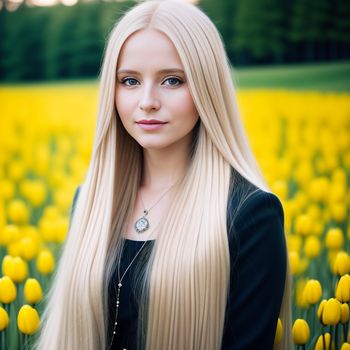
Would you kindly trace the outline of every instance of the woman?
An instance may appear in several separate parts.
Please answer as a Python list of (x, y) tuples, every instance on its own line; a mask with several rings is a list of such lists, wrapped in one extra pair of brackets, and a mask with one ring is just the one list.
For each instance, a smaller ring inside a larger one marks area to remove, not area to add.
[(226, 54), (217, 29), (205, 14), (193, 5), (171, 0), (145, 2), (136, 6), (124, 15), (111, 32), (106, 49), (101, 73), (99, 107), (93, 152), (86, 179), (75, 196), (69, 232), (49, 295), (37, 348), (74, 350), (85, 349), (211, 350), (216, 349), (272, 349), (278, 316), (282, 319), (284, 334), (280, 349), (290, 349), (290, 285), (283, 224), (283, 209), (277, 197), (270, 192), (251, 151), (240, 118)]

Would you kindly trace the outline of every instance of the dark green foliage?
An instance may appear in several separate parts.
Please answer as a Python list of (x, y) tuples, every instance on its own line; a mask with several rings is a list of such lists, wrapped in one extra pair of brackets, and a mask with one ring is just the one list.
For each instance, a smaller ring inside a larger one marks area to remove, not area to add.
[[(223, 38), (228, 57), (234, 65), (326, 61), (350, 58), (350, 1), (343, 0), (201, 0), (199, 5), (214, 22)], [(136, 2), (130, 0), (122, 2), (89, 2), (81, 2), (71, 7), (60, 5), (48, 8), (29, 8), (23, 5), (13, 12), (8, 12), (3, 7), (0, 11), (0, 81), (26, 81), (68, 79), (82, 77), (97, 77), (100, 71), (104, 47), (109, 32), (119, 17)]]

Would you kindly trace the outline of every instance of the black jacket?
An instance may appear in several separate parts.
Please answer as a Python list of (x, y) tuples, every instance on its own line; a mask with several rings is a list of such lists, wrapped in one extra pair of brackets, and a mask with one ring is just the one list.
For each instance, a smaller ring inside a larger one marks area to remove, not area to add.
[[(225, 314), (225, 322), (221, 350), (249, 350), (253, 349), (272, 350), (277, 321), (282, 301), (286, 271), (286, 265), (287, 253), (284, 232), (284, 217), (281, 203), (275, 195), (258, 189), (238, 174), (234, 189), (230, 193), (227, 209), (227, 224), (229, 243), (231, 269), (230, 274), (230, 291)], [(113, 349), (119, 349), (136, 350), (137, 312), (137, 297), (132, 292), (134, 268), (136, 263), (133, 263), (124, 278), (120, 296), (120, 304), (118, 316), (117, 339), (113, 344)], [(139, 241), (126, 240), (120, 270), (124, 271), (143, 243)], [(113, 328), (115, 312), (115, 295), (114, 284), (116, 274), (109, 285), (109, 337)], [(243, 197), (243, 192), (245, 199), (240, 209), (236, 211), (237, 206)], [(152, 245), (154, 241), (149, 241), (145, 244)], [(77, 191), (73, 202), (73, 206), (77, 196)]]

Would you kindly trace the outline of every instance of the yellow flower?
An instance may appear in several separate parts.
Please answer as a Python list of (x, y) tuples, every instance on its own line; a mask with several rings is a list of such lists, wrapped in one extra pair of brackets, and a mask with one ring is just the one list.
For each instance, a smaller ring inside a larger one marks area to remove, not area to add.
[(341, 303), (341, 315), (340, 322), (343, 324), (347, 323), (349, 319), (349, 307), (347, 303), (343, 303), (342, 305)]
[(30, 335), (36, 332), (39, 327), (40, 323), (39, 315), (35, 309), (29, 305), (23, 305), (19, 311), (17, 319), (17, 322), (19, 330), (24, 334)]
[(18, 199), (11, 200), (8, 206), (8, 216), (11, 221), (15, 223), (24, 224), (22, 223), (27, 223), (29, 218), (29, 211), (26, 205), (23, 201)]
[(302, 236), (305, 236), (311, 233), (312, 229), (312, 218), (307, 214), (301, 214), (296, 218), (295, 225), (295, 230), (296, 234), (298, 234)]
[(350, 278), (349, 274), (344, 274), (340, 279), (336, 287), (336, 297), (339, 301), (343, 303), (346, 302), (350, 302)]
[(40, 252), (37, 259), (37, 264), (36, 262), (37, 269), (42, 275), (46, 275), (51, 273), (54, 269), (55, 265), (55, 261), (52, 252), (47, 249), (45, 249)]
[(17, 293), (16, 287), (12, 280), (7, 276), (3, 276), (5, 277), (0, 278), (0, 302), (5, 303), (3, 304), (8, 304), (12, 302), (16, 299)]
[(323, 342), (323, 337), (324, 336), (320, 335), (317, 341), (315, 346), (315, 350), (329, 350), (330, 348), (330, 332), (329, 334), (328, 332), (324, 334), (325, 342), (325, 347), (324, 349)]
[(329, 194), (329, 180), (325, 177), (320, 177), (312, 180), (310, 184), (309, 191), (311, 199), (318, 202), (326, 202), (328, 198)]
[(20, 236), (20, 231), (17, 225), (9, 224), (10, 225), (6, 225), (2, 231), (0, 231), (0, 244), (5, 246), (9, 244), (11, 242), (18, 240)]
[(291, 271), (292, 275), (294, 275), (298, 274), (300, 270), (300, 266), (301, 264), (299, 254), (295, 251), (290, 251), (289, 254), (289, 259)]
[(274, 340), (274, 344), (279, 344), (282, 338), (283, 334), (283, 330), (282, 323), (280, 318), (278, 318), (278, 322), (277, 323), (275, 336)]
[(338, 250), (342, 248), (344, 241), (343, 233), (342, 232), (340, 228), (332, 228), (327, 231), (326, 239), (325, 244), (327, 248), (335, 250)]
[(34, 304), (39, 302), (42, 298), (43, 294), (42, 289), (40, 284), (36, 279), (32, 278), (28, 278), (25, 283), (24, 290), (24, 294), (26, 301), (30, 304)]
[(345, 252), (343, 251), (341, 251), (337, 253), (333, 266), (333, 272), (339, 276), (345, 275), (345, 274), (349, 273), (350, 269), (350, 259), (349, 255)]
[(306, 239), (304, 246), (304, 250), (307, 257), (311, 259), (316, 257), (319, 256), (321, 248), (320, 241), (316, 236), (308, 236)]
[(2, 199), (8, 200), (14, 197), (15, 191), (15, 184), (11, 181), (7, 179), (2, 179), (0, 182), (0, 197), (4, 198)]
[(340, 350), (350, 350), (350, 344), (348, 343), (343, 343)]
[(320, 304), (318, 308), (317, 315), (320, 322), (320, 323), (324, 325), (322, 320), (324, 307), (327, 302), (327, 300), (325, 299), (323, 299)]
[(306, 344), (309, 340), (310, 334), (310, 330), (308, 325), (306, 321), (302, 319), (297, 319), (294, 323), (292, 329), (293, 339), (295, 344), (300, 345)]
[(305, 301), (309, 304), (316, 304), (320, 299), (322, 295), (322, 288), (320, 283), (318, 280), (310, 279), (306, 284), (304, 288), (304, 295)]
[(346, 219), (347, 209), (346, 203), (341, 202), (337, 202), (330, 205), (330, 209), (332, 218), (338, 223), (340, 223), (344, 221)]
[(13, 258), (6, 255), (3, 261), (3, 274), (8, 276), (16, 283), (22, 282), (27, 276), (28, 274), (28, 266), (26, 262), (21, 258), (17, 256)]
[(322, 323), (329, 326), (338, 324), (340, 320), (341, 312), (340, 302), (336, 299), (334, 298), (330, 298), (324, 306), (322, 314)]
[(9, 318), (8, 314), (6, 310), (0, 306), (0, 332), (4, 330), (8, 327), (9, 322)]
[(39, 250), (39, 246), (38, 243), (33, 237), (27, 236), (28, 237), (24, 237), (20, 240), (21, 250), (21, 256), (28, 261), (32, 260), (33, 258), (37, 256)]

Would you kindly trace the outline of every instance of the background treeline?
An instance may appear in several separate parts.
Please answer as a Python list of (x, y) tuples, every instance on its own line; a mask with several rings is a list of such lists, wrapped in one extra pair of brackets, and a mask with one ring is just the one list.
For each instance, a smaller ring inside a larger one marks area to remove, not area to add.
[[(213, 20), (222, 35), (229, 57), (233, 65), (240, 66), (256, 64), (327, 61), (350, 58), (350, 0), (342, 0), (202, 0), (199, 4)], [(133, 5), (135, 1), (113, 2), (100, 2), (78, 2), (76, 6), (68, 7), (61, 5), (51, 7), (29, 7), (22, 5), (16, 11), (8, 12), (4, 5), (0, 11), (0, 81), (21, 81), (61, 79), (84, 77), (98, 77), (104, 46), (109, 30), (126, 9)]]

